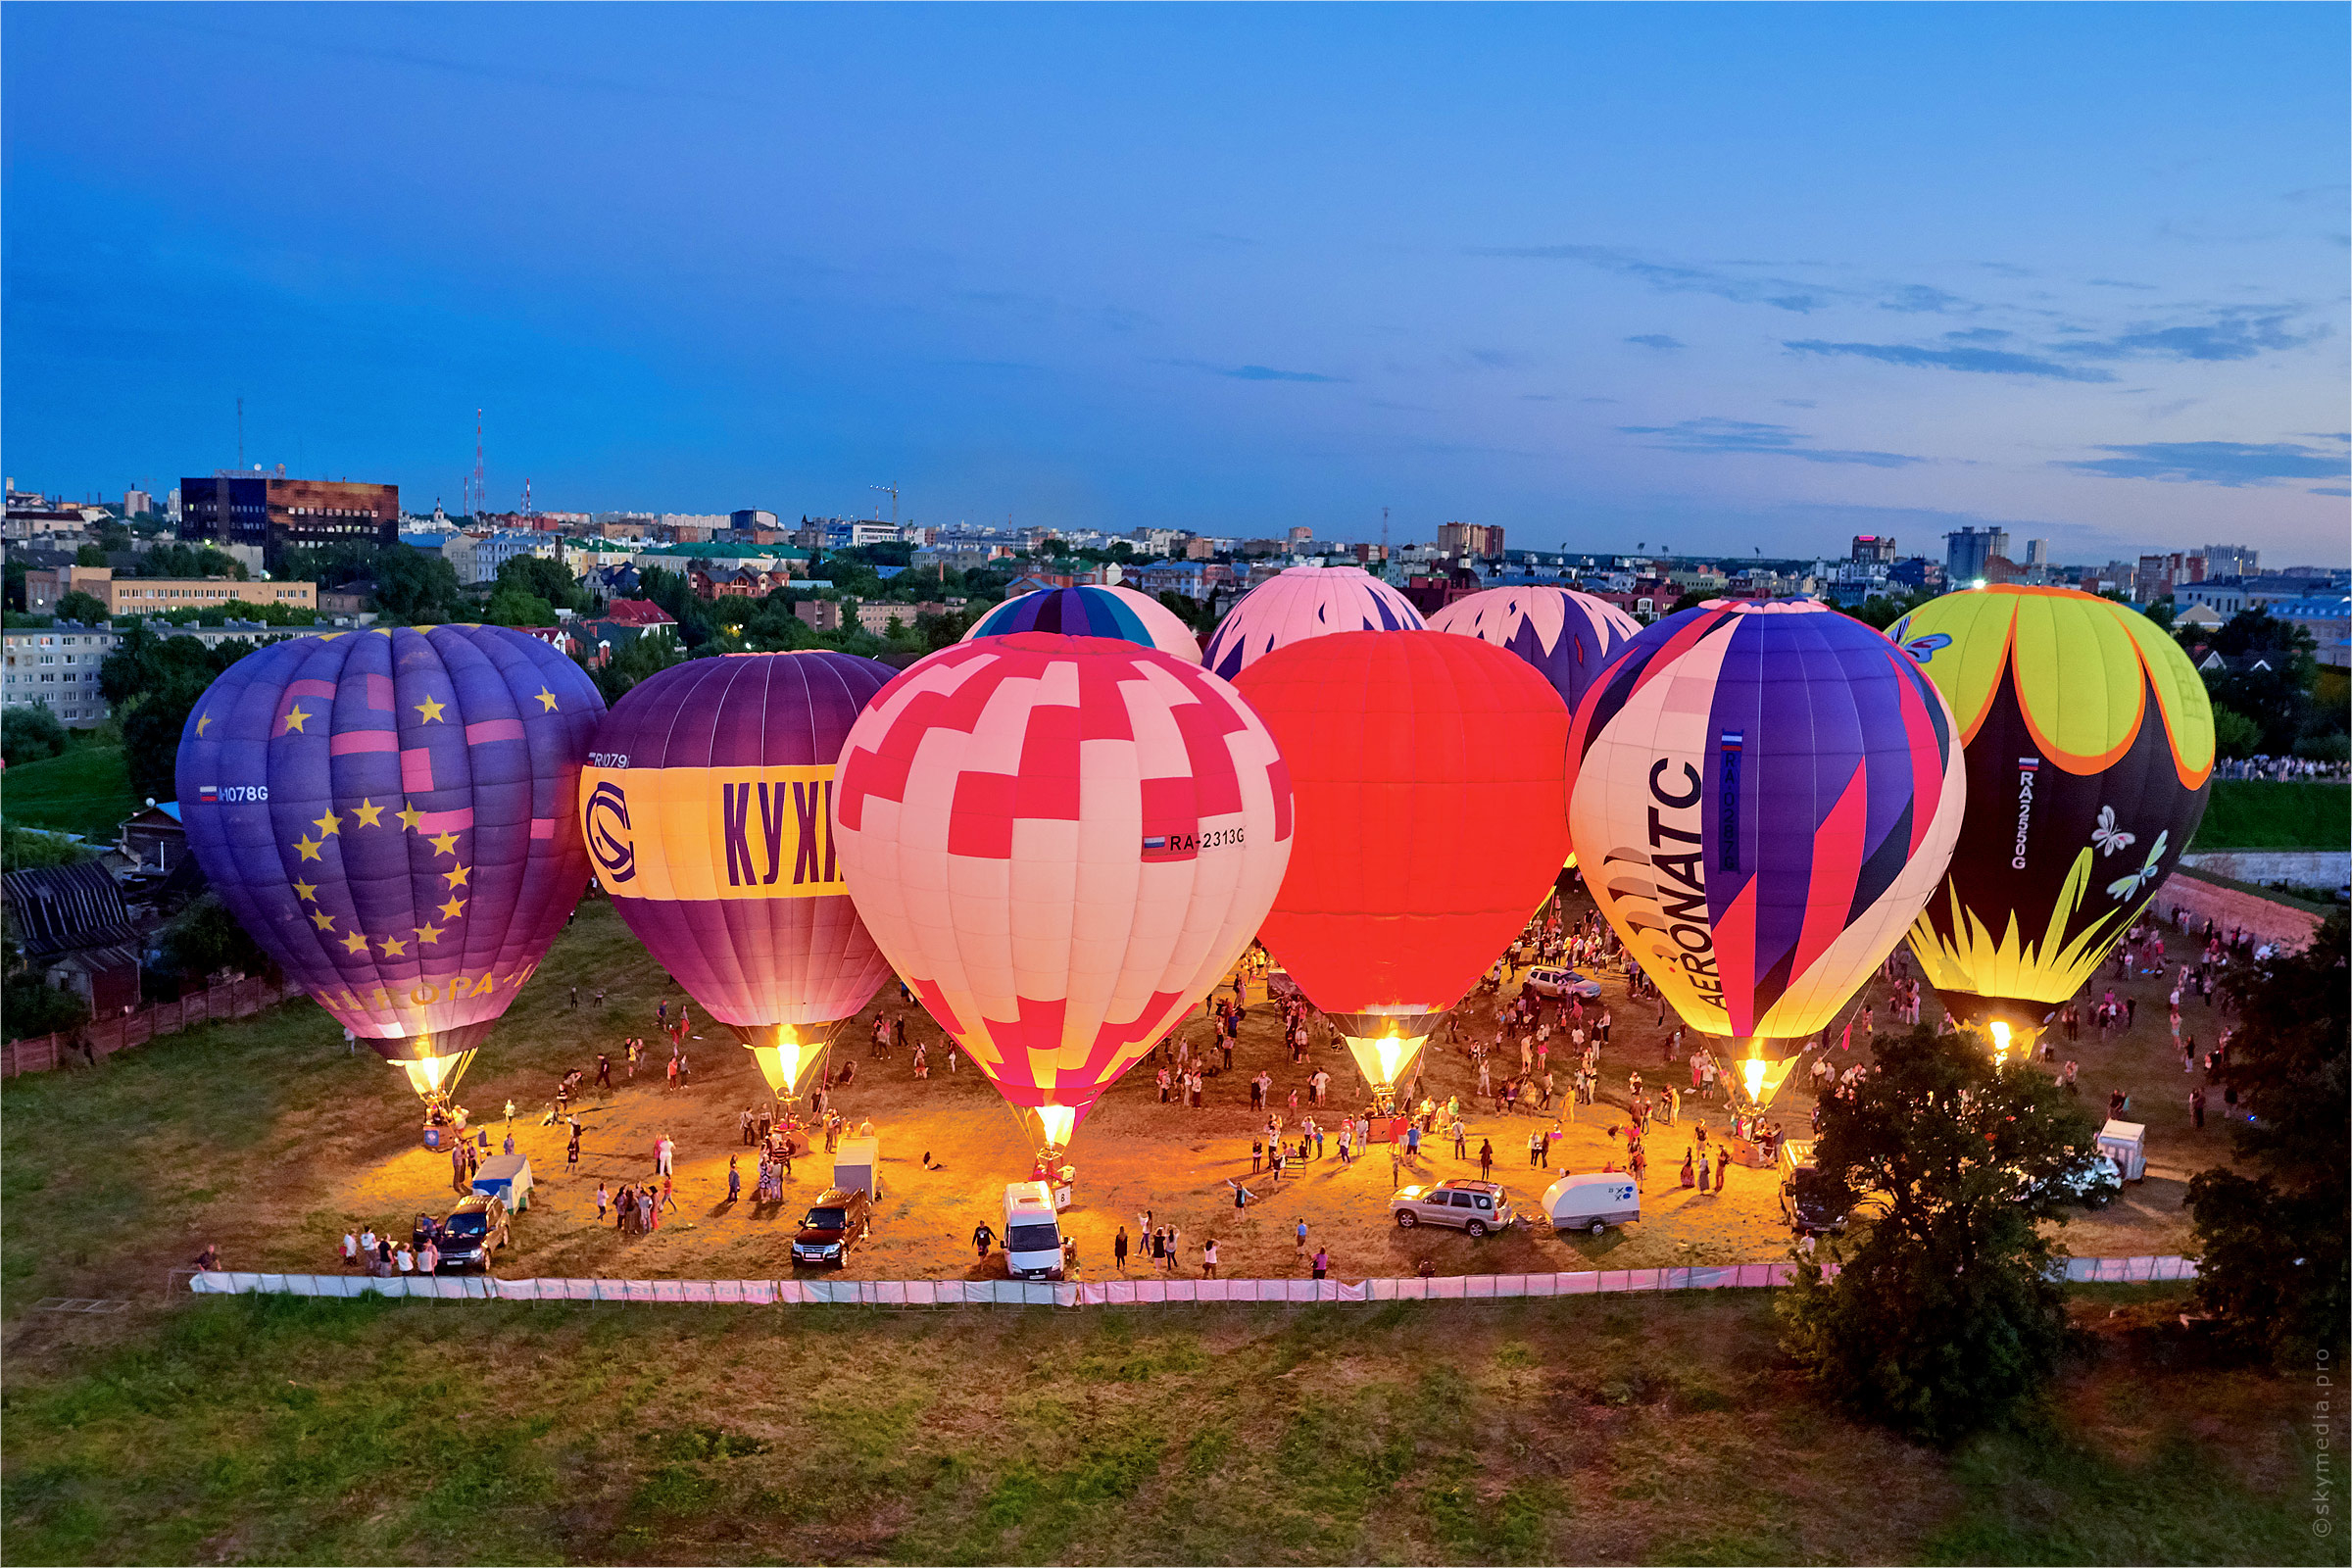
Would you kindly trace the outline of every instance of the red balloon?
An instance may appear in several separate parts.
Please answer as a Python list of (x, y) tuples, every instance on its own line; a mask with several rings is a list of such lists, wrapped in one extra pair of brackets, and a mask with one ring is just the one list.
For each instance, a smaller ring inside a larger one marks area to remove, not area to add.
[(1570, 714), (1542, 674), (1509, 652), (1469, 637), (1423, 631), (1337, 633), (1281, 647), (1248, 666), (1234, 682), (1267, 723), (1290, 768), (1297, 806), (1296, 843), (1262, 939), (1318, 1007), (1334, 1018), (1378, 1092), (1400, 1079), (1419, 1043), (1481, 976), (1547, 895), (1568, 849), (1566, 748)]

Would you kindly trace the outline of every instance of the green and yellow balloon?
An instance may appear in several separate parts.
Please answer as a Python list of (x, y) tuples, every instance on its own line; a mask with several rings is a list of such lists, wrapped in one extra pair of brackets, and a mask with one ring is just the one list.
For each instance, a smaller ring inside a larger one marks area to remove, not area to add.
[(2215, 754), (2212, 710), (2200, 676), (2164, 630), (2124, 605), (2073, 590), (2003, 585), (1946, 595), (1900, 618), (1888, 632), (1946, 697), (1962, 729), (1969, 802), (1949, 872), (1911, 929), (1910, 942), (1926, 976), (1958, 1021), (1983, 1027), (2004, 1051), (2013, 1035), (2022, 1050), (2058, 1007), (2085, 985), (2178, 862), (2205, 813)]

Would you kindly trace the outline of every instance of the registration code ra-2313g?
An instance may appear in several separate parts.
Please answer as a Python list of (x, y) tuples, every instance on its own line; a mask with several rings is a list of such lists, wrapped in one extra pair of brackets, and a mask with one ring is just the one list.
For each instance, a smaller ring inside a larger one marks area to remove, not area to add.
[(1245, 828), (1237, 825), (1194, 833), (1174, 833), (1162, 835), (1146, 835), (1141, 843), (1146, 858), (1181, 857), (1245, 843)]

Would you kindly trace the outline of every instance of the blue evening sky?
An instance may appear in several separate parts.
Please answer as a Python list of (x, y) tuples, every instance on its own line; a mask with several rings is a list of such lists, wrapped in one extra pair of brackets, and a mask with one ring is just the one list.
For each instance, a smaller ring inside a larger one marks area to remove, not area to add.
[(1810, 555), (1871, 530), (1938, 556), (1945, 528), (1987, 519), (2053, 542), (2062, 561), (2242, 540), (2278, 564), (2347, 559), (2347, 10), (2339, 5), (1304, 7), (9, 6), (0, 11), (0, 124), (5, 162), (5, 468), (20, 483), (81, 497), (232, 463), (242, 393), (248, 460), (399, 483), (412, 510), (456, 500), (486, 407), (492, 504), (512, 507), (527, 475), (540, 508), (870, 514), (885, 481), (915, 519), (1186, 526), (1246, 535), (1309, 523), (1321, 537), (1428, 539), (1445, 518), (1503, 523), (1514, 545)]

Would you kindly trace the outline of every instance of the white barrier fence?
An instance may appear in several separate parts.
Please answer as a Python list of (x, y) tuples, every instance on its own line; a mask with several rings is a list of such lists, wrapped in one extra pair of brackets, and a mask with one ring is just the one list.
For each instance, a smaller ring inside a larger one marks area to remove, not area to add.
[[(361, 1276), (199, 1271), (190, 1279), (190, 1291), (202, 1295), (282, 1294), (307, 1297), (747, 1305), (962, 1306), (967, 1305), (1108, 1306), (1226, 1303), (1292, 1303), (1534, 1298), (1609, 1294), (1777, 1287), (1788, 1283), (1795, 1264), (1780, 1262), (1570, 1273), (1445, 1276), (1359, 1281), (1147, 1278), (1077, 1283), (983, 1281), (507, 1279), (487, 1276), (409, 1276), (384, 1279)], [(2070, 1283), (2143, 1283), (2193, 1279), (2195, 1263), (2179, 1255), (2068, 1259), (2065, 1276)]]

